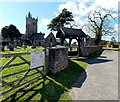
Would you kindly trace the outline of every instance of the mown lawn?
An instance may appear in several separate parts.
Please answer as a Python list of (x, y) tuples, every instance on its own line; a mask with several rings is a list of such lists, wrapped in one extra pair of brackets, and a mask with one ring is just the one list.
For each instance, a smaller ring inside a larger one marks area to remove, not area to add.
[(26, 48), (26, 51), (24, 48), (20, 47), (14, 48), (14, 51), (10, 51), (10, 50), (6, 48), (8, 47), (5, 47), (5, 51), (4, 52), (0, 51), (0, 54), (13, 53), (28, 52), (33, 51), (41, 51), (45, 48), (42, 47), (39, 47), (35, 49), (31, 49), (31, 46), (30, 46)]
[[(7, 94), (2, 97), (4, 98), (10, 96), (9, 100), (12, 101), (22, 101), (26, 102), (32, 100), (36, 101), (49, 102), (58, 102), (60, 100), (71, 100), (71, 97), (69, 96), (69, 92), (72, 86), (77, 80), (80, 76), (82, 72), (84, 72), (88, 64), (84, 62), (72, 60), (69, 60), (69, 66), (65, 69), (58, 73), (54, 74), (48, 74), (46, 77), (45, 85), (43, 87), (43, 84), (40, 84), (42, 80), (35, 80), (34, 84), (32, 84), (26, 87), (25, 86), (21, 87), (25, 91), (21, 90), (16, 90)], [(5, 75), (9, 73), (9, 74), (20, 70), (23, 69), (28, 69), (29, 67), (29, 65), (25, 64), (19, 66), (7, 68), (3, 70), (2, 75)], [(10, 81), (15, 79), (18, 78), (22, 77), (25, 73), (22, 73), (16, 76), (12, 76), (6, 79), (3, 80), (7, 81)], [(24, 52), (24, 50), (24, 49), (19, 48), (12, 52), (7, 51), (3, 53), (11, 53), (20, 52)], [(35, 49), (32, 49), (32, 50), (29, 47), (25, 52), (29, 51), (40, 51), (43, 50), (39, 48)], [(10, 58), (4, 58), (0, 60), (1, 62), (2, 60), (2, 65), (6, 63)], [(21, 62), (23, 61), (18, 58), (12, 63), (16, 63)], [(30, 56), (28, 55), (26, 55), (23, 57), (29, 60), (30, 60)], [(8, 86), (2, 89), (3, 91), (10, 87)], [(34, 70), (30, 72), (31, 73), (33, 73)], [(31, 79), (31, 77), (27, 79), (27, 80)], [(2, 53), (1, 51), (0, 53)], [(18, 92), (15, 92), (16, 91)]]

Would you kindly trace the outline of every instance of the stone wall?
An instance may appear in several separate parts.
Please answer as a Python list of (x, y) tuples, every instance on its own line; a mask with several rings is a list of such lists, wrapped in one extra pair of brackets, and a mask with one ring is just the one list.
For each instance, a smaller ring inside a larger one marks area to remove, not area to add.
[(49, 66), (48, 66), (50, 70), (51, 73), (56, 73), (64, 69), (68, 66), (68, 48), (62, 47), (58, 48), (49, 48)]
[(83, 46), (81, 47), (82, 55), (83, 56), (87, 56), (101, 50), (102, 48), (102, 46)]

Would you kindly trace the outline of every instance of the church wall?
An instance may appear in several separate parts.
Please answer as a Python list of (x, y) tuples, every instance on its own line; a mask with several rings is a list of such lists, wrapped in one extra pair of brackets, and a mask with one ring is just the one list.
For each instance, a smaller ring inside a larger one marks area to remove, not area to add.
[(30, 36), (32, 35), (30, 34), (37, 33), (37, 19), (31, 17), (31, 14), (28, 14), (28, 17), (26, 17), (26, 32), (27, 38)]

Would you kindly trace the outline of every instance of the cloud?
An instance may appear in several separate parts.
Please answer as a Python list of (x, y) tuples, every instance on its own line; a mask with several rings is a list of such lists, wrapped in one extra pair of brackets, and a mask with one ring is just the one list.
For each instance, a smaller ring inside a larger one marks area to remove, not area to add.
[(78, 8), (76, 3), (71, 1), (69, 1), (65, 4), (60, 4), (58, 8), (58, 9), (61, 13), (62, 9), (67, 8), (68, 10), (69, 11), (70, 11), (74, 14), (79, 14)]
[(56, 16), (60, 15), (58, 14), (60, 13), (54, 12), (52, 13)]
[(110, 0), (112, 1), (108, 0), (95, 0), (95, 4), (98, 6), (101, 6), (103, 8), (109, 9), (113, 8), (114, 10), (118, 10), (118, 4), (119, 0)]
[(45, 19), (40, 19), (38, 25), (38, 32), (46, 33), (45, 34), (46, 37), (48, 35), (50, 31), (47, 29), (47, 25), (49, 24), (52, 19), (50, 18), (51, 19), (47, 19), (43, 18)]
[(45, 19), (40, 19), (38, 23), (38, 32), (42, 31), (41, 30), (45, 31), (42, 29), (46, 29), (47, 31), (47, 25), (50, 23), (51, 19), (52, 18), (48, 19), (47, 19), (43, 18)]
[(116, 24), (115, 23), (114, 28), (118, 33), (118, 25), (120, 28), (120, 24)]
[(5, 26), (7, 25), (0, 23), (0, 30)]
[(120, 22), (119, 24), (115, 24), (114, 26), (114, 30), (115, 29), (117, 34), (120, 35)]
[(118, 4), (119, 0), (111, 0), (113, 1), (105, 0), (92, 0), (92, 3), (91, 0), (77, 0), (77, 2), (71, 1), (65, 2), (67, 3), (61, 4), (59, 5), (58, 10), (61, 12), (63, 8), (66, 8), (70, 11), (75, 15), (80, 15), (84, 16), (90, 11), (94, 10), (99, 7), (110, 10), (110, 9), (117, 10), (118, 10)]
[(46, 26), (49, 24), (52, 19), (42, 19), (40, 20), (41, 24), (41, 25)]

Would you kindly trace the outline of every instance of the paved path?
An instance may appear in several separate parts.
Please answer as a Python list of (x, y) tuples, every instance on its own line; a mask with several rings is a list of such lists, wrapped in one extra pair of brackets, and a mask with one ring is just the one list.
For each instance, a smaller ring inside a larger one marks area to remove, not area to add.
[[(72, 96), (73, 100), (118, 100), (118, 51), (109, 50), (105, 50), (102, 55), (96, 59), (77, 59), (88, 63), (89, 64), (86, 70), (87, 71), (83, 73), (79, 79), (73, 86), (71, 91), (70, 94)], [(82, 85), (81, 83), (82, 81)]]

